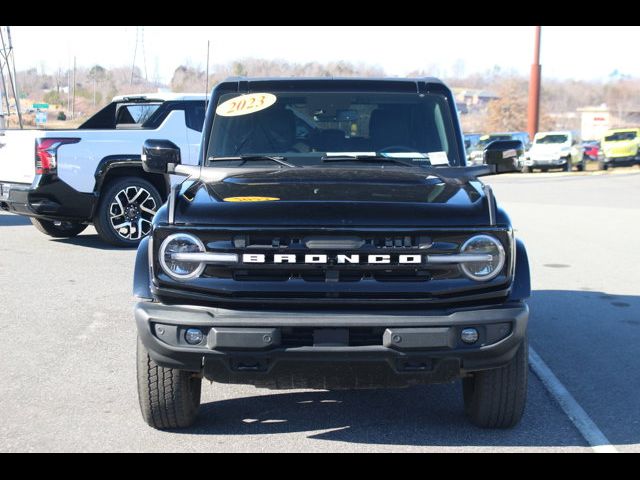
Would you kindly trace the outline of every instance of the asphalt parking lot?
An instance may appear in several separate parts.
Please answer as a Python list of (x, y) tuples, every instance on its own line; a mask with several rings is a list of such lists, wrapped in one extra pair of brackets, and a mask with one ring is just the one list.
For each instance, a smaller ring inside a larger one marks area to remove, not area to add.
[[(0, 214), (0, 372), (0, 407), (4, 415), (0, 427), (0, 451), (368, 451), (592, 451), (592, 447), (539, 378), (531, 374), (527, 409), (521, 424), (510, 431), (493, 431), (474, 428), (464, 418), (460, 384), (417, 387), (405, 390), (339, 392), (259, 390), (249, 386), (203, 384), (202, 410), (197, 426), (182, 432), (158, 432), (148, 427), (139, 415), (135, 379), (135, 332), (131, 287), (135, 251), (111, 249), (100, 242), (92, 227), (76, 239), (57, 240), (41, 235), (22, 217)], [(532, 347), (612, 446), (619, 451), (640, 452), (640, 358), (637, 347), (640, 341), (640, 172), (636, 168), (612, 174), (554, 174), (508, 175), (489, 179), (499, 202), (509, 213), (519, 236), (526, 242), (530, 257), (534, 293), (531, 299), (530, 343)]]

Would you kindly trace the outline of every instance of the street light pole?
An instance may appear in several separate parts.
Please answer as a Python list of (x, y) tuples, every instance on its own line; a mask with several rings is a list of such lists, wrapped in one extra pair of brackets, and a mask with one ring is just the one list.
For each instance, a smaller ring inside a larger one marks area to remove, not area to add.
[(539, 127), (540, 84), (541, 80), (540, 49), (541, 27), (536, 25), (535, 32), (534, 61), (531, 67), (528, 104), (528, 124), (527, 126), (529, 135), (532, 140)]

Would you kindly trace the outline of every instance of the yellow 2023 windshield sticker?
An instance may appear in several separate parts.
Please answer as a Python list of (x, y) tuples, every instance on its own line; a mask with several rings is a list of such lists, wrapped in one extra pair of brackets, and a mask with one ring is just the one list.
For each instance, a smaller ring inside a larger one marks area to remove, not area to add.
[(226, 202), (256, 202), (271, 201), (275, 201), (280, 200), (280, 198), (274, 197), (247, 196), (242, 196), (240, 197), (229, 197), (222, 199)]
[(218, 105), (216, 109), (216, 114), (220, 116), (230, 117), (251, 114), (268, 108), (276, 103), (277, 97), (270, 93), (251, 93), (253, 94), (242, 95), (232, 98)]

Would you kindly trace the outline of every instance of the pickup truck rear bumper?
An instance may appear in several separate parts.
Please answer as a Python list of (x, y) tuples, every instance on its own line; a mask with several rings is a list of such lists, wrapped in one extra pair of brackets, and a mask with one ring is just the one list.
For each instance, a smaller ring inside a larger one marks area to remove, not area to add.
[[(475, 371), (501, 367), (511, 360), (525, 337), (528, 319), (528, 307), (522, 302), (513, 302), (499, 306), (436, 312), (424, 311), (397, 312), (253, 311), (231, 310), (207, 307), (167, 305), (149, 302), (141, 302), (136, 305), (135, 314), (139, 336), (152, 359), (161, 366), (201, 373), (207, 378), (216, 382), (251, 384), (268, 388), (318, 388), (322, 389), (396, 387), (420, 383), (434, 383), (451, 381)], [(203, 340), (194, 346), (186, 342), (185, 332), (195, 327), (203, 333)], [(470, 345), (462, 340), (462, 330), (470, 328), (478, 331), (478, 340)]]
[(13, 213), (27, 216), (53, 220), (65, 220), (81, 222), (90, 221), (96, 204), (96, 195), (83, 193), (75, 190), (55, 175), (40, 175), (35, 177), (34, 182), (30, 184), (9, 183), (0, 181), (0, 209)]

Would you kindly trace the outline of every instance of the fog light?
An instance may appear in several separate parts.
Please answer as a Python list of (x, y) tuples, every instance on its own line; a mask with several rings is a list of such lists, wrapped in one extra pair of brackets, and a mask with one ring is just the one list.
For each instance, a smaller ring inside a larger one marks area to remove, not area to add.
[(462, 330), (461, 335), (461, 339), (464, 343), (471, 344), (476, 343), (479, 337), (478, 331), (474, 328), (466, 328)]
[(191, 328), (186, 331), (185, 335), (185, 339), (188, 344), (194, 345), (198, 344), (202, 342), (204, 336), (202, 331), (198, 329), (192, 328)]

